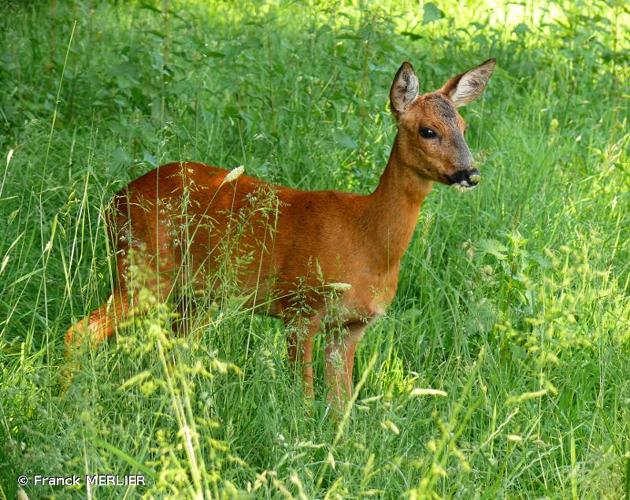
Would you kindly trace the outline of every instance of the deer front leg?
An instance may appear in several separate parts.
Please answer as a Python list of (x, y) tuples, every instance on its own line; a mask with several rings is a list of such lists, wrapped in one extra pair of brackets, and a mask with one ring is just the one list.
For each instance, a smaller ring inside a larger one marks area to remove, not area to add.
[(326, 383), (329, 390), (328, 397), (330, 403), (339, 409), (341, 409), (347, 400), (352, 396), (353, 386), (353, 371), (356, 347), (361, 339), (368, 324), (361, 322), (347, 324), (343, 332), (337, 337), (333, 338), (327, 343), (326, 350), (325, 369)]

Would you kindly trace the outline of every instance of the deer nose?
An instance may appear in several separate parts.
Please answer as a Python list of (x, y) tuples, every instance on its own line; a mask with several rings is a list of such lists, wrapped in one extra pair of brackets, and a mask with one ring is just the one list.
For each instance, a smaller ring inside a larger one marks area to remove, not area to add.
[(477, 185), (480, 179), (480, 174), (479, 170), (475, 168), (469, 169), (463, 169), (458, 171), (448, 178), (452, 184), (458, 184), (465, 187), (472, 187)]

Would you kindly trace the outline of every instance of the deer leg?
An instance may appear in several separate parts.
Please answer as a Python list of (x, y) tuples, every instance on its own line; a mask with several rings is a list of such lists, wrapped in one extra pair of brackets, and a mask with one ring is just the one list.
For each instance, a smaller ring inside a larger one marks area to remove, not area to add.
[(65, 365), (62, 369), (60, 382), (62, 393), (66, 391), (72, 380), (73, 373), (79, 366), (75, 357), (76, 352), (83, 342), (88, 342), (88, 347), (95, 347), (103, 341), (108, 339), (114, 332), (119, 322), (124, 318), (129, 308), (129, 300), (126, 291), (115, 290), (107, 301), (89, 315), (71, 326), (65, 334)]
[(70, 327), (65, 335), (66, 356), (70, 355), (70, 351), (76, 349), (86, 340), (89, 342), (90, 347), (95, 347), (103, 341), (109, 338), (115, 330), (116, 326), (123, 318), (126, 314), (129, 308), (129, 301), (127, 291), (116, 290), (105, 303), (95, 310), (87, 317), (79, 321)]
[[(129, 294), (125, 288), (117, 287), (107, 301), (85, 318), (71, 326), (66, 333), (65, 338), (66, 349), (76, 349), (87, 339), (91, 348), (97, 347), (101, 342), (108, 339), (115, 331), (118, 326), (128, 313), (131, 306)], [(172, 281), (165, 275), (158, 279), (145, 280), (143, 285), (153, 291), (159, 301), (165, 302), (172, 291)], [(134, 297), (134, 305), (136, 301)]]
[(289, 327), (291, 331), (288, 340), (288, 353), (291, 364), (295, 367), (300, 364), (305, 388), (304, 389), (308, 398), (314, 398), (313, 375), (313, 368), (312, 364), (313, 352), (313, 341), (320, 328), (321, 317), (317, 315), (310, 318), (301, 318), (291, 321)]
[(310, 399), (314, 398), (313, 370), (312, 361), (313, 338), (316, 332), (304, 339), (302, 353), (302, 374), (305, 387), (305, 393)]
[[(94, 348), (111, 336), (120, 324), (130, 312), (130, 308), (134, 305), (138, 305), (135, 297), (131, 297), (125, 285), (126, 279), (126, 271), (119, 261), (119, 277), (122, 277), (122, 284), (116, 287), (109, 299), (85, 318), (71, 326), (65, 334), (65, 348), (66, 366), (63, 371), (61, 383), (63, 392), (70, 385), (72, 374), (78, 367), (75, 355), (77, 350), (86, 341), (89, 348)], [(169, 272), (161, 272), (158, 277), (142, 278), (142, 286), (152, 291), (159, 302), (166, 302), (173, 288), (173, 282)]]
[(328, 396), (329, 402), (339, 409), (341, 409), (346, 401), (352, 396), (353, 386), (353, 381), (352, 377), (354, 364), (356, 347), (361, 339), (366, 328), (367, 324), (360, 322), (346, 325), (343, 332), (337, 337), (332, 339), (327, 343), (326, 350), (325, 369), (326, 381), (329, 391)]

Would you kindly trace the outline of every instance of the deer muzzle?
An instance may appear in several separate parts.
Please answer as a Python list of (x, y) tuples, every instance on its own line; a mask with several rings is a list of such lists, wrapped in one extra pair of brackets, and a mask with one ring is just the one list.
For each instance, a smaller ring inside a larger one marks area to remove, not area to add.
[(480, 174), (479, 169), (473, 168), (471, 169), (463, 169), (458, 171), (454, 174), (448, 177), (451, 185), (456, 185), (468, 189), (472, 189), (479, 183), (480, 179)]

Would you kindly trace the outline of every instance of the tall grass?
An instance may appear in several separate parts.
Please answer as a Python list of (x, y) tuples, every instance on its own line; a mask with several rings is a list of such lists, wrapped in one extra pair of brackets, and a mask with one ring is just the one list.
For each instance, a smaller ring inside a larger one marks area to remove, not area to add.
[[(4, 3), (0, 20), (0, 151), (5, 159), (0, 175), (0, 393), (0, 496), (15, 497), (17, 475), (144, 474), (146, 487), (23, 487), (28, 496), (146, 496), (363, 497), (622, 497), (630, 488), (630, 211), (627, 118), (628, 11), (621, 2), (505, 2), (492, 9), (482, 2), (296, 3), (103, 2)], [(462, 110), (470, 126), (467, 140), (482, 166), (483, 182), (475, 192), (462, 194), (437, 186), (424, 204), (415, 236), (403, 262), (398, 297), (386, 315), (368, 330), (357, 352), (354, 400), (340, 419), (328, 414), (323, 393), (322, 338), (315, 359), (316, 400), (310, 404), (286, 357), (286, 333), (274, 319), (252, 315), (233, 294), (218, 303), (201, 300), (188, 336), (171, 336), (172, 310), (141, 289), (146, 314), (121, 328), (115, 341), (82, 353), (81, 368), (65, 395), (59, 389), (65, 329), (108, 298), (115, 275), (102, 214), (111, 195), (135, 177), (166, 161), (193, 159), (231, 168), (243, 164), (249, 174), (297, 188), (367, 192), (375, 187), (393, 141), (394, 128), (387, 109), (387, 91), (401, 61), (413, 61), (425, 92), (492, 55), (499, 63), (483, 100)]]

